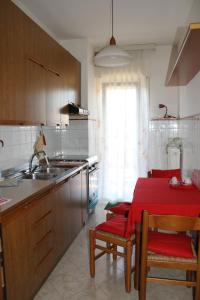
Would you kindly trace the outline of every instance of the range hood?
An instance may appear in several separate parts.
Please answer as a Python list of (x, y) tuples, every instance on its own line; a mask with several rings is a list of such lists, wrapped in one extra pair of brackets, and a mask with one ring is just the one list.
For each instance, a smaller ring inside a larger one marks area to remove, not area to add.
[(75, 103), (70, 103), (68, 104), (69, 114), (72, 115), (78, 115), (87, 116), (89, 115), (89, 111), (88, 110), (83, 108), (79, 106), (74, 104)]

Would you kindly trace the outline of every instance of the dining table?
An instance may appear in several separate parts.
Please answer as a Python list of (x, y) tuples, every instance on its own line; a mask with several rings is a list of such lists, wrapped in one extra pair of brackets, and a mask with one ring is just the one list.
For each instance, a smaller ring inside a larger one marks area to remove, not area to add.
[(194, 184), (188, 185), (181, 184), (175, 185), (171, 185), (169, 178), (138, 178), (134, 191), (131, 206), (129, 212), (126, 231), (126, 237), (130, 236), (134, 231), (135, 223), (141, 223), (142, 213), (143, 210), (146, 210), (153, 214), (164, 215), (178, 215), (183, 216), (198, 217), (200, 214), (200, 191)]

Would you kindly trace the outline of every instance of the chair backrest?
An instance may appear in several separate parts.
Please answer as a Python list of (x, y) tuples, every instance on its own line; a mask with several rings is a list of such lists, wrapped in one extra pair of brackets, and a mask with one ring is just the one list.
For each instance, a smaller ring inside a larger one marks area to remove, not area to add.
[(142, 226), (142, 256), (146, 256), (147, 254), (148, 235), (149, 229), (159, 229), (173, 231), (181, 232), (188, 231), (196, 231), (198, 240), (197, 239), (198, 251), (198, 260), (200, 263), (200, 217), (196, 218), (184, 216), (170, 215), (155, 215), (149, 214), (149, 212), (145, 210), (143, 211)]
[(184, 216), (170, 215), (153, 215), (149, 214), (146, 210), (143, 213), (143, 218), (147, 220), (145, 222), (149, 228), (158, 228), (163, 230), (178, 231), (185, 231), (190, 230), (199, 231), (200, 229), (200, 218), (196, 218)]
[(160, 170), (162, 169), (152, 169), (152, 170), (148, 172), (148, 177), (155, 178), (166, 178), (177, 177), (177, 179), (181, 180), (181, 170), (179, 169), (162, 170)]

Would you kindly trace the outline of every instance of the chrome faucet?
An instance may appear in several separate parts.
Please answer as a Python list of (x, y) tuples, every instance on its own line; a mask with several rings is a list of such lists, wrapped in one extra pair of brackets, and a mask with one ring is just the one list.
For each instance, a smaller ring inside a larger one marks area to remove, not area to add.
[(46, 160), (48, 166), (48, 162), (45, 151), (39, 151), (35, 153), (34, 152), (29, 161), (29, 173), (31, 173), (35, 170), (32, 168), (32, 164), (34, 157), (38, 155), (39, 154), (43, 153)]

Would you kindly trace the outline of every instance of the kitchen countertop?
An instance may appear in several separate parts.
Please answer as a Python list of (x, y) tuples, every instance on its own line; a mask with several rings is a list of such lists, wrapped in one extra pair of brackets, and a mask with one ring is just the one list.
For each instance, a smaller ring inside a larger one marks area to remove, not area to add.
[(2, 214), (15, 207), (20, 205), (24, 203), (30, 199), (52, 188), (57, 184), (65, 180), (79, 171), (83, 168), (88, 165), (87, 163), (83, 163), (80, 167), (75, 167), (64, 173), (62, 175), (57, 178), (55, 178), (47, 180), (25, 179), (19, 180), (18, 185), (13, 187), (4, 187), (0, 188), (0, 197), (5, 197), (3, 198), (11, 199), (10, 200), (4, 203), (0, 204), (0, 214)]
[(8, 209), (17, 205), (22, 204), (23, 200), (27, 200), (30, 198), (48, 190), (56, 184), (53, 180), (37, 180), (26, 179), (19, 181), (19, 182), (18, 186), (12, 187), (8, 187), (0, 188), (0, 197), (4, 197), (11, 200), (0, 205), (0, 213), (7, 211)]

